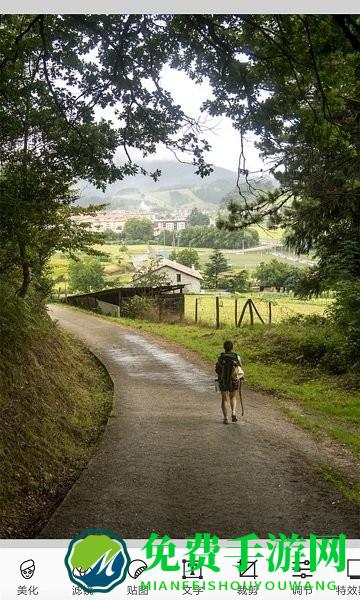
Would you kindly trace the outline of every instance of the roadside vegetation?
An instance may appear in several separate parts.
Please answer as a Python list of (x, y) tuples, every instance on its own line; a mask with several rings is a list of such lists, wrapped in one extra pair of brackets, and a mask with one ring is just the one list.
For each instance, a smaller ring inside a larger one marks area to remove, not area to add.
[[(236, 350), (240, 353), (246, 375), (246, 382), (250, 387), (271, 393), (285, 414), (298, 425), (307, 430), (319, 440), (330, 440), (350, 453), (354, 465), (360, 456), (360, 374), (348, 355), (346, 338), (337, 331), (329, 320), (314, 316), (300, 316), (272, 327), (260, 325), (242, 327), (238, 330), (232, 326), (225, 326), (217, 330), (212, 327), (188, 324), (152, 322), (138, 319), (120, 319), (102, 316), (117, 323), (129, 326), (176, 343), (196, 353), (210, 365), (214, 365), (225, 338), (234, 340)], [(360, 503), (360, 487), (354, 476), (324, 467), (324, 475), (352, 500)]]
[(58, 328), (44, 314), (44, 306), (33, 293), (27, 301), (10, 299), (2, 289), (2, 303), (0, 311), (0, 408), (1, 412), (0, 463), (1, 488), (0, 493), (0, 538), (31, 537), (37, 534), (75, 481), (95, 450), (112, 406), (112, 384), (107, 374), (91, 354), (75, 339)]
[(359, 419), (360, 415), (360, 376), (341, 360), (341, 349), (345, 341), (331, 326), (321, 319), (301, 317), (295, 321), (286, 323), (270, 328), (259, 325), (237, 329), (228, 326), (217, 330), (204, 326), (200, 327), (186, 324), (151, 323), (143, 320), (129, 319), (117, 321), (176, 342), (196, 352), (203, 358), (213, 364), (222, 347), (223, 341), (228, 338), (233, 340), (244, 362), (244, 367), (249, 385), (257, 386), (291, 402), (288, 406), (292, 408), (307, 427), (321, 435), (321, 431), (344, 444), (360, 457)]

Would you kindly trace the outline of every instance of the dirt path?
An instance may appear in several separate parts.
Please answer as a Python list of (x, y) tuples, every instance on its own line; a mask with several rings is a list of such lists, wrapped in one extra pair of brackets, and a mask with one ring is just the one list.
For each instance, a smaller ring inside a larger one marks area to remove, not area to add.
[(356, 508), (319, 477), (317, 471), (318, 448), (308, 434), (289, 422), (274, 404), (270, 396), (246, 390), (246, 415), (239, 423), (222, 425), (219, 396), (214, 392), (212, 372), (151, 338), (88, 314), (55, 305), (50, 311), (60, 325), (82, 339), (107, 367), (115, 386), (114, 407), (98, 451), (39, 536), (46, 538), (70, 538), (88, 527), (112, 529), (124, 538), (146, 538), (153, 531), (176, 538), (191, 536), (197, 531), (209, 531), (223, 538), (254, 532), (263, 537), (270, 532), (335, 535), (342, 532), (353, 538), (359, 538), (359, 514)]

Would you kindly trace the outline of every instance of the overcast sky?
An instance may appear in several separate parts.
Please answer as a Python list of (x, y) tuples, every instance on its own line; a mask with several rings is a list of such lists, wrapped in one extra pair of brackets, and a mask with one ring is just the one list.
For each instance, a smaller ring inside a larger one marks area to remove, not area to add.
[[(214, 165), (237, 171), (240, 149), (240, 142), (239, 135), (232, 126), (230, 119), (224, 118), (207, 116), (206, 125), (212, 129), (206, 132), (203, 137), (207, 138), (213, 149), (206, 155), (207, 160)], [(211, 88), (208, 83), (196, 84), (184, 73), (170, 68), (164, 68), (162, 79), (163, 87), (171, 93), (176, 103), (181, 105), (186, 114), (195, 118), (199, 118), (201, 104), (207, 99), (211, 97)], [(257, 150), (254, 145), (254, 137), (249, 135), (245, 145), (246, 157), (246, 167), (251, 171), (256, 171), (264, 167)], [(174, 160), (174, 155), (163, 146), (159, 146), (157, 154), (149, 157), (149, 159)], [(133, 149), (131, 153), (133, 160), (141, 161), (141, 154)], [(189, 156), (184, 157), (189, 161)], [(122, 151), (118, 154), (122, 157)]]
[[(238, 132), (233, 129), (230, 119), (217, 117), (208, 117), (207, 125), (213, 128), (215, 125), (215, 130), (208, 132), (205, 136), (212, 146), (212, 150), (207, 157), (212, 164), (237, 171), (240, 148), (240, 141)], [(200, 106), (207, 99), (211, 97), (211, 88), (209, 84), (205, 82), (198, 85), (193, 82), (185, 73), (168, 68), (164, 68), (162, 78), (164, 87), (169, 90), (172, 94), (176, 103), (180, 104), (186, 113), (197, 118), (200, 114)], [(264, 166), (254, 145), (254, 137), (249, 136), (245, 147), (247, 168), (252, 171), (258, 170)], [(161, 152), (161, 158), (169, 157), (169, 153), (165, 150)]]

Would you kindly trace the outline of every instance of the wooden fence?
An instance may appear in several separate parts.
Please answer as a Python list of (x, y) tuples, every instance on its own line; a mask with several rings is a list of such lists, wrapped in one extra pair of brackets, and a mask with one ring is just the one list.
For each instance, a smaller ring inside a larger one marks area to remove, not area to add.
[[(272, 321), (272, 304), (270, 301), (266, 303), (267, 309), (267, 316), (265, 317), (261, 315), (257, 307), (252, 299), (247, 299), (244, 304), (239, 315), (239, 299), (235, 297), (234, 306), (234, 323), (235, 327), (240, 327), (243, 323), (247, 312), (249, 316), (249, 322), (252, 327), (256, 321), (257, 321), (263, 324), (267, 324), (271, 325)], [(217, 329), (220, 328), (221, 322), (221, 315), (222, 299), (218, 296), (216, 296), (214, 306), (214, 324)], [(194, 323), (200, 323), (199, 312), (200, 298), (196, 297), (195, 299), (194, 312)], [(210, 319), (202, 320), (205, 324), (212, 325)]]

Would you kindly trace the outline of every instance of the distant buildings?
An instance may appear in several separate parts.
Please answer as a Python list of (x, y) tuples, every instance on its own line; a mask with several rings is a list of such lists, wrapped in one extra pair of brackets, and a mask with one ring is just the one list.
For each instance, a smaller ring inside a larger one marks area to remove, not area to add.
[(96, 215), (92, 216), (85, 215), (72, 217), (75, 223), (88, 223), (90, 230), (102, 232), (111, 230), (117, 232), (122, 232), (126, 221), (131, 218), (151, 218), (147, 212), (136, 212), (132, 213), (124, 210), (115, 210), (113, 211), (108, 211), (98, 212)]
[(154, 232), (155, 236), (159, 235), (164, 231), (178, 231), (186, 228), (186, 215), (183, 210), (181, 213), (175, 213), (170, 217), (166, 217), (147, 212), (130, 212), (123, 210), (113, 210), (100, 212), (93, 216), (82, 215), (73, 217), (74, 222), (79, 223), (88, 223), (91, 230), (96, 231), (103, 232), (111, 230), (120, 233), (123, 231), (126, 221), (132, 218), (142, 219), (145, 218), (151, 220), (154, 225)]
[(155, 227), (154, 226), (154, 231), (155, 235), (161, 234), (164, 230), (171, 231), (175, 231), (175, 232), (186, 228), (186, 218), (180, 218), (174, 218), (161, 219), (156, 219), (154, 223)]

